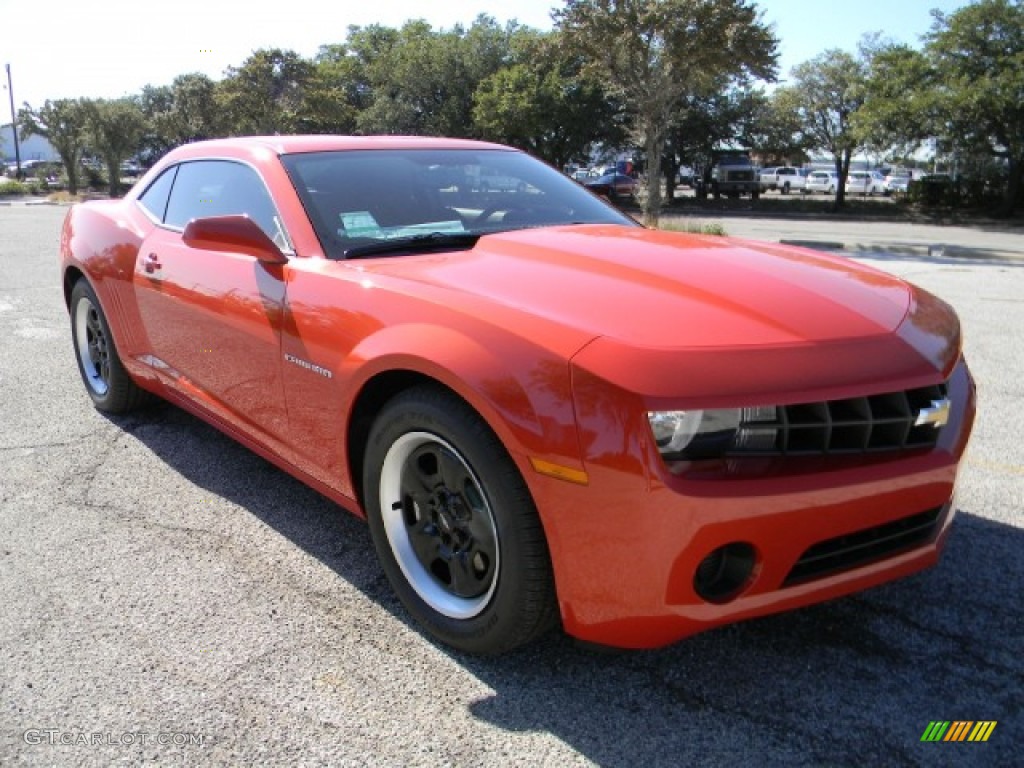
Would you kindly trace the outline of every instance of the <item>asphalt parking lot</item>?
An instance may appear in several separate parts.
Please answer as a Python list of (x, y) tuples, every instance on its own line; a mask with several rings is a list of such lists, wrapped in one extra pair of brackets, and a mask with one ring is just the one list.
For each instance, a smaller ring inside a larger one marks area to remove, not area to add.
[[(948, 766), (1019, 766), (1024, 734), (1024, 646), (1021, 617), (1024, 570), (1024, 234), (1004, 229), (730, 217), (722, 222), (730, 235), (842, 243), (846, 255), (912, 279), (955, 305), (964, 324), (967, 354), (979, 386), (980, 411), (959, 487), (959, 513), (940, 566), (897, 583), (828, 604), (709, 632), (660, 651), (603, 655), (558, 635), (499, 659), (468, 658), (436, 646), (411, 624), (380, 574), (364, 524), (193, 417), (166, 405), (126, 418), (107, 419), (92, 408), (78, 377), (58, 285), (57, 250), (63, 207), (0, 206), (0, 661), (0, 766), (138, 764), (269, 765)], [(934, 721), (997, 721), (985, 743), (922, 743), (923, 732)]]

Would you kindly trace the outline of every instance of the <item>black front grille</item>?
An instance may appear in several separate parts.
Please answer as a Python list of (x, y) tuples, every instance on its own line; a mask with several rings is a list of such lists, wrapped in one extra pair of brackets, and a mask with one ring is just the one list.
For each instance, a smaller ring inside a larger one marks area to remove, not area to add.
[(729, 181), (753, 181), (754, 177), (753, 171), (730, 171), (726, 173), (726, 179)]
[(932, 537), (942, 511), (942, 507), (871, 528), (844, 535), (815, 544), (803, 553), (784, 581), (783, 586), (789, 586), (859, 566), (923, 544)]
[(933, 447), (942, 429), (933, 422), (916, 424), (922, 412), (946, 401), (948, 385), (944, 384), (863, 397), (775, 407), (773, 416), (765, 416), (765, 409), (745, 409), (743, 420), (728, 453), (733, 456), (824, 455), (852, 454)]

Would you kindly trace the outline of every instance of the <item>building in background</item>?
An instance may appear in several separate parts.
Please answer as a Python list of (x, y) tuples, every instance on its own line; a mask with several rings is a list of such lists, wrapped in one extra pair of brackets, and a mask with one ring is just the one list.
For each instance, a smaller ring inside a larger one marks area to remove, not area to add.
[[(45, 138), (38, 136), (33, 136), (22, 139), (19, 135), (19, 146), (20, 158), (22, 163), (32, 160), (37, 161), (59, 161), (60, 157), (54, 148)], [(15, 151), (12, 124), (0, 125), (0, 157), (3, 161), (3, 166), (15, 163)]]

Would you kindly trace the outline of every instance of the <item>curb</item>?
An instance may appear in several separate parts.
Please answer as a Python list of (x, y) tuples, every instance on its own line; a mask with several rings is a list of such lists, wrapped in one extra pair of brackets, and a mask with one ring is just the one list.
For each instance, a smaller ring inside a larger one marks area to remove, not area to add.
[(799, 239), (779, 239), (780, 244), (810, 248), (834, 250), (844, 250), (845, 246), (842, 242)]

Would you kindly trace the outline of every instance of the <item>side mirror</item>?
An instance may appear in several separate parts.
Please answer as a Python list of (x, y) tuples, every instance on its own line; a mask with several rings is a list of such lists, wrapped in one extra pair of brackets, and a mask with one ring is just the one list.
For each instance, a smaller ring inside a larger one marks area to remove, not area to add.
[(263, 263), (278, 264), (286, 263), (287, 259), (280, 249), (254, 221), (245, 215), (228, 215), (193, 219), (186, 225), (182, 237), (184, 243), (193, 248), (250, 255)]

